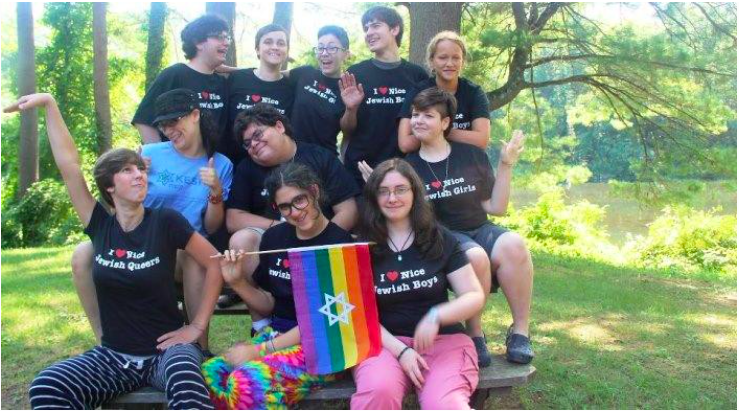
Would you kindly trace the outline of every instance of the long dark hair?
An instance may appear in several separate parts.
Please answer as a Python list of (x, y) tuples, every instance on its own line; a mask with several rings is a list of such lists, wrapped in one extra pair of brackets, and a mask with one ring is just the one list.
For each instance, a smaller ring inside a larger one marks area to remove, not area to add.
[(207, 158), (211, 158), (215, 154), (218, 140), (221, 138), (216, 122), (213, 117), (213, 113), (208, 110), (200, 109), (199, 127), (203, 146), (207, 154)]
[(362, 214), (359, 231), (363, 239), (377, 243), (372, 249), (374, 254), (382, 254), (391, 252), (387, 244), (388, 235), (387, 222), (379, 206), (378, 195), (380, 185), (387, 174), (392, 171), (397, 172), (409, 181), (411, 190), (413, 194), (413, 201), (410, 212), (411, 227), (415, 234), (414, 244), (418, 247), (424, 259), (439, 259), (443, 253), (443, 244), (441, 231), (431, 206), (425, 197), (426, 193), (423, 182), (410, 164), (404, 160), (395, 158), (380, 163), (374, 170), (365, 184), (364, 191), (365, 203)]

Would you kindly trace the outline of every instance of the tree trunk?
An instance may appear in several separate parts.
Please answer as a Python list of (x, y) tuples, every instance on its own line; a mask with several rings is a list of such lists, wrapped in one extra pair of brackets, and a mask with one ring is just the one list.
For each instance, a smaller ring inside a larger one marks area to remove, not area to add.
[[(35, 57), (32, 6), (31, 2), (18, 2), (17, 7), (18, 66), (18, 91), (19, 95), (31, 94), (36, 92)], [(22, 198), (30, 186), (38, 180), (39, 172), (38, 143), (38, 111), (36, 108), (20, 112), (20, 125), (19, 172), (18, 194)]]
[(94, 100), (98, 147), (98, 154), (102, 154), (111, 148), (112, 142), (112, 127), (109, 90), (108, 75), (107, 27), (106, 24), (106, 13), (107, 3), (101, 2), (93, 2), (93, 58), (94, 62), (93, 71)]
[(410, 13), (411, 26), (410, 35), (410, 53), (409, 60), (414, 63), (425, 67), (426, 63), (425, 59), (426, 49), (430, 39), (439, 32), (445, 30), (451, 30), (459, 33), (461, 28), (461, 17), (463, 2), (411, 2), (407, 3)]
[[(276, 2), (275, 7), (273, 19), (273, 23), (281, 26), (286, 29), (287, 35), (288, 45), (290, 42), (290, 36), (292, 24), (293, 12), (293, 2)], [(289, 58), (285, 60), (282, 66), (282, 70), (288, 70)]]
[(146, 58), (146, 69), (145, 87), (147, 90), (161, 70), (163, 63), (163, 55), (166, 48), (166, 40), (164, 32), (168, 9), (165, 2), (152, 2), (150, 10), (148, 26), (148, 36)]
[[(206, 2), (206, 13), (213, 13), (219, 15), (227, 21), (229, 28), (229, 34), (233, 40), (234, 38), (235, 10), (236, 2)], [(236, 51), (236, 45), (235, 41), (232, 41), (227, 53), (226, 62), (225, 64), (229, 66), (235, 67), (237, 66)]]

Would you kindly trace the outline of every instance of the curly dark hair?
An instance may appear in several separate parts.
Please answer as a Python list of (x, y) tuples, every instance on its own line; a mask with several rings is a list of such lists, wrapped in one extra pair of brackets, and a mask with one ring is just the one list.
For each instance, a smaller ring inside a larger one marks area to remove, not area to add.
[(442, 119), (449, 117), (450, 119), (450, 124), (444, 131), (444, 136), (447, 137), (451, 131), (452, 127), (452, 123), (457, 110), (457, 101), (453, 94), (436, 87), (430, 87), (418, 93), (412, 101), (412, 107), (419, 111), (424, 111), (430, 109), (434, 109), (440, 113)]
[[(268, 192), (270, 201), (274, 206), (275, 202), (276, 192), (283, 187), (288, 186), (308, 191), (316, 209), (322, 214), (321, 205), (326, 203), (328, 199), (324, 193), (321, 178), (309, 167), (301, 163), (289, 162), (274, 169), (265, 180), (264, 185)], [(317, 187), (317, 191), (314, 191), (313, 187)]]
[(274, 106), (264, 103), (259, 103), (251, 107), (244, 110), (238, 114), (234, 122), (233, 133), (237, 143), (241, 145), (243, 141), (243, 133), (250, 125), (255, 124), (272, 127), (276, 125), (278, 121), (281, 122), (285, 130), (283, 133), (292, 138), (292, 129), (288, 118), (277, 110)]
[(363, 30), (367, 31), (365, 27), (370, 21), (376, 20), (387, 24), (391, 29), (399, 26), (399, 33), (395, 36), (396, 44), (400, 47), (402, 40), (404, 29), (404, 23), (402, 18), (398, 12), (391, 8), (383, 6), (374, 6), (363, 13), (361, 20)]
[(387, 247), (388, 232), (386, 220), (380, 208), (378, 194), (380, 186), (386, 175), (392, 171), (397, 172), (409, 181), (413, 197), (413, 201), (410, 213), (411, 227), (415, 234), (414, 244), (418, 247), (423, 258), (433, 260), (441, 257), (443, 253), (443, 242), (442, 235), (431, 205), (425, 198), (426, 193), (423, 182), (410, 164), (403, 159), (393, 158), (377, 165), (365, 184), (363, 193), (365, 200), (359, 228), (360, 235), (363, 239), (377, 243), (372, 249), (373, 254), (386, 254), (392, 251)]
[(227, 22), (221, 17), (215, 14), (208, 13), (198, 18), (187, 24), (181, 33), (182, 49), (185, 54), (185, 58), (189, 60), (193, 58), (197, 55), (197, 45), (207, 40), (211, 36), (220, 34), (223, 32), (229, 32), (229, 27)]

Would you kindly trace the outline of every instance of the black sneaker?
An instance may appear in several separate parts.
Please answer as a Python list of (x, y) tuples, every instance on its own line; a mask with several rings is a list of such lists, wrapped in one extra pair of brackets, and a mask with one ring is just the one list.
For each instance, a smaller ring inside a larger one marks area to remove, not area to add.
[(234, 293), (230, 293), (228, 294), (220, 295), (217, 302), (217, 307), (221, 309), (229, 308), (242, 302), (241, 298), (238, 294)]
[(478, 364), (480, 368), (484, 368), (490, 366), (492, 361), (492, 357), (488, 350), (486, 343), (486, 339), (484, 336), (480, 337), (472, 337), (473, 342), (478, 356)]
[(208, 349), (204, 349), (206, 350), (202, 350), (202, 355), (203, 353), (204, 360), (208, 360), (216, 356)]
[(510, 362), (522, 364), (527, 364), (531, 362), (535, 356), (533, 350), (531, 343), (530, 338), (523, 335), (512, 332), (513, 326), (511, 325), (508, 330), (506, 338), (506, 359)]

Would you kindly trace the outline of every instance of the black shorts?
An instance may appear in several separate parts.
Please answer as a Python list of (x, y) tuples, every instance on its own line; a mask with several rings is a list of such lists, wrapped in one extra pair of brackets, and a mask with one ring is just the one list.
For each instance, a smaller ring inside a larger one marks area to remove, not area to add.
[[(496, 242), (500, 236), (509, 231), (488, 221), (476, 229), (468, 231), (456, 231), (452, 230), (452, 233), (460, 242), (462, 250), (466, 252), (468, 250), (477, 247), (482, 247), (491, 258), (493, 249)], [(495, 272), (491, 272), (492, 278), (491, 293), (497, 293), (499, 286)]]

